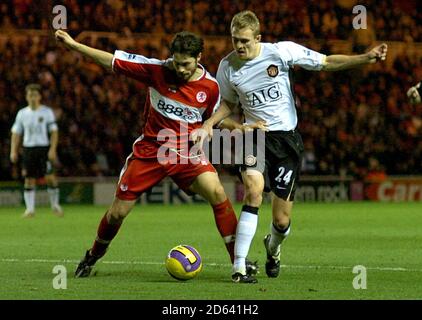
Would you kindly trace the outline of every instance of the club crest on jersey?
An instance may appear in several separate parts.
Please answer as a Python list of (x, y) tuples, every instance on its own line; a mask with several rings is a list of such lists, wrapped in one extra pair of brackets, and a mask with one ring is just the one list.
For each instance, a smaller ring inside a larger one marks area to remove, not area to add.
[(42, 123), (44, 120), (44, 118), (43, 117), (39, 117), (38, 121), (40, 122), (38, 123)]
[(121, 184), (120, 187), (121, 191), (126, 192), (128, 190), (128, 186), (125, 184)]
[(270, 77), (275, 77), (279, 74), (279, 70), (277, 66), (275, 65), (271, 65), (267, 68), (267, 72)]
[(206, 101), (207, 97), (206, 93), (202, 91), (199, 91), (196, 96), (197, 101), (200, 103), (202, 103)]

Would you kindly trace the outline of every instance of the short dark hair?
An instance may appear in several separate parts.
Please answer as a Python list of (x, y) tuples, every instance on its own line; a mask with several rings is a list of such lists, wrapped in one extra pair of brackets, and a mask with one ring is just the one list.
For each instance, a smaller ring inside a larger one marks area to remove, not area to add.
[(170, 47), (170, 51), (172, 55), (175, 53), (187, 54), (188, 55), (195, 58), (203, 51), (204, 43), (203, 39), (199, 36), (191, 32), (183, 31), (176, 34), (171, 42)]
[(39, 91), (37, 92), (41, 93), (41, 85), (34, 83), (30, 83), (32, 84), (28, 84), (25, 88), (25, 92), (28, 93), (30, 91)]

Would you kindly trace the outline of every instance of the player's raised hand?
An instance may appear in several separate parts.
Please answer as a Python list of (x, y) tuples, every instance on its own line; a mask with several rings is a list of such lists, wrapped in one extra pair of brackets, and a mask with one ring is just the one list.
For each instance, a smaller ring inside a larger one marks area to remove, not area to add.
[(213, 134), (213, 126), (205, 120), (201, 128), (196, 129), (192, 131), (191, 136), (191, 140), (195, 143), (193, 144), (198, 144), (201, 150), (204, 142), (207, 138), (211, 141)]
[(16, 164), (18, 160), (18, 153), (16, 152), (11, 152), (10, 155), (10, 160), (12, 164)]
[(56, 150), (52, 149), (49, 149), (48, 154), (48, 159), (53, 163), (55, 163), (57, 159), (57, 154)]
[(62, 30), (57, 30), (55, 33), (55, 37), (57, 41), (63, 43), (67, 48), (72, 49), (77, 45), (77, 42), (66, 32)]
[(386, 43), (382, 43), (382, 44), (375, 47), (368, 52), (369, 57), (370, 59), (370, 63), (375, 63), (380, 60), (383, 61), (386, 59), (388, 49), (388, 45)]
[(420, 83), (418, 83), (418, 84), (410, 88), (407, 92), (407, 96), (409, 100), (412, 104), (416, 104), (421, 102), (421, 97), (418, 91), (418, 89), (422, 84)]
[[(195, 145), (197, 144), (199, 149), (202, 149), (203, 144), (206, 139), (209, 138), (211, 139), (212, 135), (212, 133), (210, 135), (207, 129), (202, 127), (192, 131), (191, 135), (191, 139)], [(212, 132), (212, 128), (211, 127), (211, 132)]]

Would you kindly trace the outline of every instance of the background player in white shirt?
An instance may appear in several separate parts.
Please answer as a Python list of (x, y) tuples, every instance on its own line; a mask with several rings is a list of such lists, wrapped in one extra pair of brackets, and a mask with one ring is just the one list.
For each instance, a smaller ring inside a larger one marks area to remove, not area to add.
[(35, 213), (35, 191), (37, 179), (45, 176), (52, 210), (57, 216), (62, 216), (63, 212), (59, 204), (59, 192), (58, 183), (52, 167), (57, 158), (58, 130), (54, 114), (51, 108), (41, 104), (41, 86), (37, 84), (30, 84), (26, 86), (26, 98), (28, 105), (17, 113), (15, 121), (11, 130), (12, 132), (10, 159), (13, 164), (17, 163), (19, 154), (19, 149), (23, 135), (22, 175), (24, 176), (24, 199), (26, 207), (24, 217), (33, 217)]
[(264, 240), (267, 253), (266, 272), (269, 277), (277, 277), (280, 270), (280, 256), (281, 244), (290, 232), (290, 219), (303, 150), (303, 143), (297, 129), (297, 118), (293, 88), (289, 75), (295, 64), (309, 70), (337, 71), (360, 66), (381, 60), (385, 60), (387, 52), (387, 44), (381, 44), (365, 54), (357, 55), (324, 55), (292, 42), (261, 43), (259, 20), (252, 11), (243, 11), (233, 17), (231, 25), (231, 33), (234, 50), (221, 61), (217, 74), (222, 100), (220, 107), (214, 115), (204, 123), (205, 133), (212, 137), (212, 127), (230, 115), (235, 106), (240, 103), (247, 124), (265, 120), (268, 130), (265, 134), (265, 159), (256, 159), (255, 154), (245, 154), (245, 164), (242, 170), (242, 178), (245, 188), (245, 200), (239, 220), (236, 234), (235, 255), (232, 278), (233, 282), (253, 283), (257, 280), (245, 271), (245, 259), (256, 230), (258, 217), (258, 209), (262, 202), (262, 193), (265, 189), (273, 192), (272, 209), (273, 219), (269, 233)]

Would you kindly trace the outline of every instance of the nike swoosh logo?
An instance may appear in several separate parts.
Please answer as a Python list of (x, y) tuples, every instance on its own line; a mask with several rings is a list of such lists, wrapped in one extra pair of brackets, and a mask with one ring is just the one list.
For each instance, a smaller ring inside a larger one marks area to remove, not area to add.
[(286, 188), (282, 187), (281, 187), (277, 185), (277, 187), (276, 185), (277, 189), (286, 190)]

